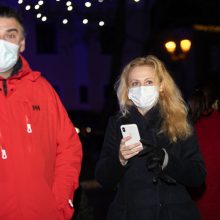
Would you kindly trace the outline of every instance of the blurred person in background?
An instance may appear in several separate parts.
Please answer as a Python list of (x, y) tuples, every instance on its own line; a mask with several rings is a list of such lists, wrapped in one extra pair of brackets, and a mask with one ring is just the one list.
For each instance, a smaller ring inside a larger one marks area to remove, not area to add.
[(18, 13), (13, 9), (4, 6), (0, 6), (0, 157), (0, 220), (71, 220), (74, 210), (72, 202), (74, 193), (78, 186), (78, 179), (81, 166), (82, 154), (81, 143), (75, 129), (68, 116), (58, 96), (53, 88), (39, 72), (32, 70), (27, 62), (20, 53), (24, 51), (25, 47), (25, 30), (21, 19)]
[[(110, 117), (105, 136), (102, 151), (96, 169), (96, 178), (103, 187), (116, 188), (117, 190), (115, 198), (109, 209), (108, 220), (185, 220), (199, 220), (200, 218), (198, 211), (189, 194), (186, 187), (191, 186), (200, 186), (204, 181), (206, 173), (202, 156), (200, 155), (197, 139), (192, 126), (188, 120), (188, 109), (181, 95), (180, 91), (173, 80), (162, 61), (154, 56), (150, 55), (146, 57), (136, 58), (126, 65), (117, 83), (117, 94), (120, 107), (120, 111), (116, 116)], [(133, 144), (127, 144), (132, 136), (122, 137), (120, 126), (126, 124), (137, 124), (141, 139)]]
[(196, 189), (192, 188), (190, 190), (199, 210), (203, 220), (220, 220), (220, 122), (219, 101), (219, 97), (217, 85), (213, 81), (209, 81), (199, 87), (192, 96), (189, 101), (193, 121), (194, 121), (197, 134), (199, 142), (200, 148), (204, 158), (207, 171), (206, 182), (200, 188)]

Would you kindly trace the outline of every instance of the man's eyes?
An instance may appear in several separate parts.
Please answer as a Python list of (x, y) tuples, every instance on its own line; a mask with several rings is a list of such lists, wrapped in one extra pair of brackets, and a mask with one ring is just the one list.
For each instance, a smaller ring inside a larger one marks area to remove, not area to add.
[(7, 34), (6, 37), (6, 39), (15, 39), (16, 37), (16, 35), (14, 34)]

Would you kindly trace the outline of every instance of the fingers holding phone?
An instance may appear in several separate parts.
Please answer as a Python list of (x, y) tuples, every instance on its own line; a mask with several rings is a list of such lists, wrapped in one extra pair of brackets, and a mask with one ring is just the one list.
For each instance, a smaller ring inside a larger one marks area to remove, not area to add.
[(143, 147), (140, 141), (140, 137), (138, 129), (136, 124), (126, 124), (128, 125), (123, 125), (121, 126), (121, 130), (123, 138), (121, 139), (119, 153), (119, 158), (122, 165), (125, 165), (129, 159), (136, 155), (142, 150), (143, 150)]

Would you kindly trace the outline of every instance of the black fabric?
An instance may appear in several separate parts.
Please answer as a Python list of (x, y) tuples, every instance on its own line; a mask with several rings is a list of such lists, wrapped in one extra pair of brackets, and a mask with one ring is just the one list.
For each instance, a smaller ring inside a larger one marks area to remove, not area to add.
[(158, 107), (152, 108), (144, 117), (139, 113), (136, 108), (131, 108), (128, 123), (133, 123), (137, 124), (141, 138), (146, 140), (152, 145), (166, 149), (169, 156), (169, 161), (167, 167), (162, 172), (176, 180), (176, 184), (169, 184), (160, 180), (155, 185), (152, 181), (154, 173), (148, 170), (146, 166), (146, 160), (145, 156), (141, 157), (137, 155), (130, 159), (125, 167), (120, 164), (119, 157), (119, 147), (122, 136), (121, 137), (120, 127), (125, 121), (120, 114), (110, 118), (105, 135), (102, 152), (95, 171), (96, 179), (100, 182), (103, 187), (117, 188), (117, 193), (115, 198), (109, 209), (108, 220), (115, 220), (119, 219), (128, 220), (147, 220), (163, 219), (176, 220), (200, 220), (198, 212), (193, 203), (186, 189), (186, 186), (195, 186), (200, 184), (204, 181), (205, 173), (204, 163), (198, 148), (197, 137), (193, 135), (185, 141), (179, 141), (174, 144), (169, 141), (168, 137), (159, 133), (159, 129), (163, 120), (160, 116), (160, 112)]
[[(14, 67), (10, 77), (13, 77), (11, 76), (16, 75), (22, 66), (22, 62), (20, 58), (20, 56)], [(7, 96), (7, 79), (4, 79), (3, 81), (2, 79), (3, 89), (5, 96)]]
[(153, 180), (152, 178), (153, 183), (157, 184), (159, 179), (169, 184), (175, 184), (176, 182), (175, 180), (164, 173), (162, 167), (164, 161), (165, 155), (165, 151), (161, 148), (157, 146), (151, 145), (146, 141), (146, 140), (142, 139), (139, 141), (141, 142), (143, 146), (143, 150), (137, 155), (140, 157), (145, 156), (146, 160), (146, 166), (148, 170), (153, 172), (154, 174)]
[(15, 65), (11, 74), (11, 76), (16, 75), (21, 68), (22, 66), (22, 62), (20, 56), (19, 58)]
[(140, 142), (142, 143), (143, 149), (139, 154), (139, 156), (145, 156), (146, 158), (146, 165), (149, 171), (153, 169), (159, 165), (162, 166), (165, 157), (165, 153), (163, 149), (157, 146), (151, 145), (149, 145), (147, 141), (143, 139), (141, 139)]

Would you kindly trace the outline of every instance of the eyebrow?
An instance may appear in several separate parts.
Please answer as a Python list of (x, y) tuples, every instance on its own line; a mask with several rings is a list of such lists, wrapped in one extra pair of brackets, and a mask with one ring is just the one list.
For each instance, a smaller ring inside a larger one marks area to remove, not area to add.
[(12, 29), (8, 29), (7, 32), (13, 32), (14, 31), (18, 33), (18, 29), (14, 28), (10, 28)]
[[(154, 78), (152, 77), (146, 77), (148, 78), (144, 78), (144, 80), (152, 80)], [(129, 81), (139, 81), (143, 79), (141, 79), (132, 79)]]

